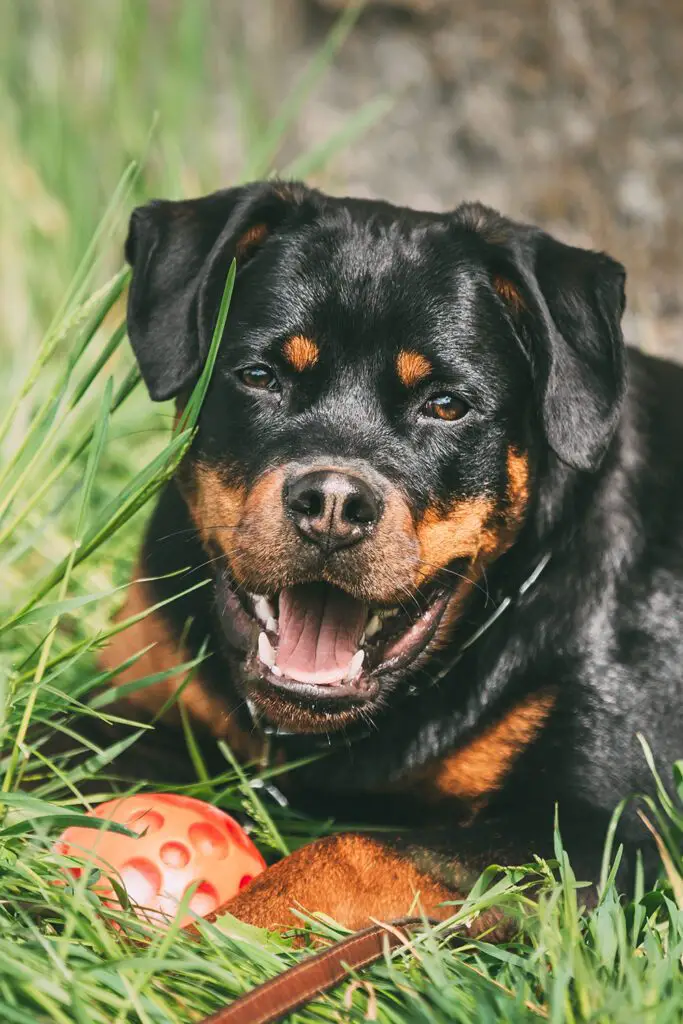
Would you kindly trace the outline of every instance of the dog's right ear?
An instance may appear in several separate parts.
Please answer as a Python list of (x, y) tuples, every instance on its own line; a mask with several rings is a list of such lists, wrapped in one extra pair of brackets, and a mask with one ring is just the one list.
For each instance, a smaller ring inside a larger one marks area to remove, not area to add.
[(128, 334), (151, 398), (158, 402), (176, 396), (196, 382), (207, 355), (227, 274), (233, 257), (237, 258), (238, 272), (271, 236), (302, 210), (314, 193), (297, 184), (264, 182), (226, 190), (198, 199), (183, 201), (154, 201), (133, 211), (124, 253), (133, 270), (128, 302)]

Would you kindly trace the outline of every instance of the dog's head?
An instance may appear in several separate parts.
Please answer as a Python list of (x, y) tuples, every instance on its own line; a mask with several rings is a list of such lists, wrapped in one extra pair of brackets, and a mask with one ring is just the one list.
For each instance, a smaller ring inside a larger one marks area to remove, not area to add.
[(451, 633), (477, 580), (518, 539), (533, 502), (538, 468), (551, 457), (578, 471), (596, 471), (613, 435), (624, 390), (623, 268), (606, 256), (570, 247), (475, 204), (442, 215), (418, 213), (381, 203), (331, 198), (300, 185), (273, 182), (231, 189), (194, 201), (153, 203), (133, 213), (126, 252), (133, 269), (128, 322), (130, 338), (152, 399), (185, 400), (206, 358), (229, 265), (235, 256), (238, 270), (232, 305), (192, 451), (179, 479), (182, 492), (213, 566), (216, 614), (224, 646), (245, 695), (274, 723), (299, 731), (329, 731), (372, 712), (399, 684), (427, 666)]

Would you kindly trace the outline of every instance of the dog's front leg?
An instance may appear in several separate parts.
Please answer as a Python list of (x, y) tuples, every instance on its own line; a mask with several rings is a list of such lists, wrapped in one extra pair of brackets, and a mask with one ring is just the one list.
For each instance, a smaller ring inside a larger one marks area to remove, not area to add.
[(244, 921), (273, 930), (281, 930), (302, 922), (291, 912), (295, 909), (324, 913), (348, 928), (357, 929), (367, 926), (373, 918), (386, 921), (415, 913), (425, 913), (432, 918), (445, 919), (454, 912), (454, 908), (443, 903), (464, 898), (480, 870), (439, 859), (433, 875), (430, 866), (425, 870), (417, 865), (414, 851), (385, 838), (349, 833), (345, 833), (321, 839), (296, 851), (255, 879), (249, 886), (221, 909)]

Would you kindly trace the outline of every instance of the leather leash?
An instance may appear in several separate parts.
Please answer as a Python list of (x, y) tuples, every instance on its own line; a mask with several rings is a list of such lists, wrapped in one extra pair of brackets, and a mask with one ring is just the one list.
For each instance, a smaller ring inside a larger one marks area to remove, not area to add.
[(376, 924), (335, 943), (331, 947), (309, 957), (238, 998), (229, 1005), (203, 1020), (200, 1024), (272, 1024), (340, 983), (353, 971), (368, 965), (381, 958), (387, 949), (391, 950), (409, 942), (409, 928), (431, 922), (421, 917), (406, 917), (385, 924)]

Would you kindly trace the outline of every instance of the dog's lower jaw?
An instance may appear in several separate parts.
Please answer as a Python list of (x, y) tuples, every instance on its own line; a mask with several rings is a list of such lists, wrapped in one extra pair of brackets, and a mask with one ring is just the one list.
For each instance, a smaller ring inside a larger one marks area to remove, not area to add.
[[(374, 610), (337, 591), (338, 603), (362, 607), (367, 623), (354, 622), (354, 641), (346, 645), (344, 662), (321, 673), (317, 668), (316, 638), (309, 636), (303, 667), (292, 658), (278, 615), (278, 600), (256, 595), (239, 600), (226, 580), (217, 584), (220, 643), (235, 670), (240, 690), (256, 721), (286, 732), (322, 734), (336, 733), (361, 723), (369, 724), (385, 707), (392, 693), (407, 689), (411, 679), (427, 665), (434, 654), (443, 648), (462, 603), (462, 594), (435, 588), (427, 603), (410, 615), (401, 609)], [(293, 590), (315, 591), (318, 585), (307, 585)]]

